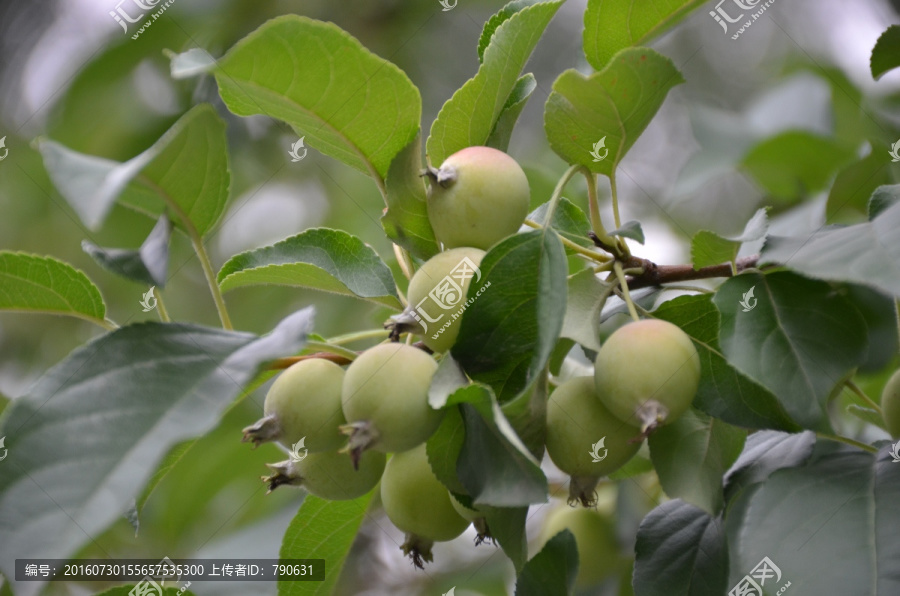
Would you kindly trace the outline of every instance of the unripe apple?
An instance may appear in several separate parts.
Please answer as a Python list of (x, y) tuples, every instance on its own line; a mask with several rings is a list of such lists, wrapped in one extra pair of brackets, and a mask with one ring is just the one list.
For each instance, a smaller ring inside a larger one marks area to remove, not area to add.
[(579, 556), (579, 567), (575, 586), (582, 588), (593, 586), (603, 581), (619, 570), (621, 559), (613, 525), (609, 519), (594, 509), (576, 508), (561, 506), (553, 510), (544, 521), (540, 536), (541, 547), (554, 536), (565, 529), (569, 530), (574, 536)]
[(275, 464), (266, 464), (275, 473), (262, 479), (269, 484), (269, 492), (284, 484), (302, 487), (312, 494), (327, 500), (352, 500), (369, 492), (380, 480), (385, 467), (386, 457), (384, 453), (370, 451), (362, 454), (357, 470), (348, 455), (336, 452), (314, 453), (309, 454), (301, 461), (288, 460)]
[(641, 426), (645, 432), (676, 419), (688, 409), (698, 389), (701, 371), (700, 359), (691, 339), (677, 325), (657, 319), (647, 319), (627, 324), (615, 331), (602, 346), (595, 361), (595, 383), (598, 396), (608, 410), (624, 422)]
[(477, 146), (461, 150), (448, 157), (439, 168), (427, 171), (432, 183), (427, 200), (427, 213), (437, 240), (447, 248), (468, 246), (486, 250), (501, 239), (517, 232), (527, 216), (530, 200), (530, 188), (525, 174), (516, 161), (504, 152), (489, 147)]
[(471, 508), (464, 505), (451, 493), (448, 491), (451, 499), (451, 503), (458, 514), (464, 519), (472, 523), (477, 532), (475, 540), (475, 545), (477, 546), (486, 541), (496, 542), (490, 531), (485, 515), (478, 507)]
[(302, 440), (304, 448), (313, 453), (336, 450), (344, 444), (345, 439), (338, 428), (347, 422), (343, 416), (341, 397), (345, 370), (332, 362), (322, 359), (308, 359), (292, 365), (278, 376), (267, 394), (264, 405), (265, 416), (254, 424), (243, 429), (244, 441), (251, 441), (255, 444), (276, 440), (289, 449)]
[(437, 364), (433, 358), (418, 348), (398, 343), (387, 343), (371, 348), (358, 357), (346, 371), (342, 391), (343, 412), (348, 423), (341, 430), (350, 437), (348, 449), (355, 458), (365, 449), (371, 448), (383, 452), (397, 452), (409, 450), (427, 440), (439, 426), (443, 413), (429, 407), (427, 395)]
[(546, 447), (550, 458), (559, 469), (573, 477), (570, 487), (570, 502), (577, 500), (588, 506), (595, 504), (594, 491), (596, 480), (617, 470), (635, 455), (640, 448), (640, 428), (624, 422), (612, 414), (598, 398), (593, 377), (580, 377), (569, 380), (557, 387), (550, 397), (547, 410)]
[(381, 482), (381, 498), (386, 515), (397, 528), (407, 534), (407, 543), (404, 550), (416, 562), (417, 557), (430, 562), (430, 547), (433, 542), (448, 541), (457, 537), (468, 527), (469, 522), (459, 515), (453, 506), (450, 494), (433, 473), (423, 444), (410, 450), (394, 454), (387, 464)]
[(888, 431), (895, 439), (900, 437), (900, 370), (898, 370), (890, 378), (884, 388), (881, 399), (881, 404), (883, 416)]
[(440, 253), (429, 260), (412, 277), (407, 293), (409, 306), (401, 313), (392, 317), (393, 321), (387, 325), (394, 328), (394, 333), (409, 332), (421, 335), (423, 343), (434, 352), (445, 352), (453, 346), (458, 335), (464, 310), (468, 307), (467, 292), (473, 279), (480, 280), (481, 275), (478, 267), (484, 254), (483, 250), (472, 248), (457, 248)]

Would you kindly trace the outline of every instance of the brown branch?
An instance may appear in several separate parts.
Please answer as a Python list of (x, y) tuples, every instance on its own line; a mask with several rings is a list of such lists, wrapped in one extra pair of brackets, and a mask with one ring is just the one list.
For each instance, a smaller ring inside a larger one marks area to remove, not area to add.
[[(683, 265), (658, 265), (648, 260), (632, 257), (624, 263), (625, 269), (643, 269), (643, 273), (628, 278), (629, 289), (637, 289), (670, 283), (722, 277), (732, 277), (733, 273), (731, 262), (695, 269), (691, 264)], [(758, 262), (759, 254), (736, 260), (736, 269), (738, 273), (750, 268), (755, 268)]]

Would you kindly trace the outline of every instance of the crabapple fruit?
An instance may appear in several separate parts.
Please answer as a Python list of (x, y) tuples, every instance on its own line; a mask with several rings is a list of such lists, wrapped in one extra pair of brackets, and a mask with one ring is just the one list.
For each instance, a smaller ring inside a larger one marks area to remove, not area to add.
[(576, 582), (577, 587), (584, 588), (598, 584), (619, 570), (621, 559), (613, 525), (607, 517), (593, 509), (560, 506), (549, 513), (542, 526), (540, 543), (543, 545), (562, 530), (568, 529), (574, 536), (579, 556), (579, 566)]
[(374, 451), (362, 453), (357, 470), (350, 458), (345, 454), (332, 451), (323, 453), (310, 453), (300, 461), (288, 460), (275, 464), (266, 464), (275, 473), (262, 479), (269, 484), (269, 492), (284, 484), (302, 487), (315, 496), (328, 500), (350, 500), (360, 497), (374, 488), (380, 479), (385, 468), (386, 454)]

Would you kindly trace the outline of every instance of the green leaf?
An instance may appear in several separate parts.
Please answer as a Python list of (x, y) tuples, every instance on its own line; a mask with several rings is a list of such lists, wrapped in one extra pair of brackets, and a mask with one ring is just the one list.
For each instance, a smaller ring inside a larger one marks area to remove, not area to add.
[(677, 499), (662, 504), (648, 514), (640, 524), (635, 549), (636, 558), (633, 579), (634, 593), (643, 596), (670, 596), (674, 594), (686, 596), (720, 596), (724, 594), (728, 571), (728, 557), (721, 517), (713, 517), (703, 510)]
[[(591, 225), (587, 216), (582, 209), (564, 197), (560, 197), (553, 215), (553, 220), (549, 225), (561, 236), (575, 243), (588, 248), (594, 248), (594, 243), (586, 236), (591, 230)], [(547, 212), (549, 208), (549, 202), (542, 204), (526, 217), (529, 221), (533, 221), (543, 226), (547, 226)]]
[(364, 299), (395, 308), (400, 306), (391, 272), (374, 250), (359, 239), (343, 231), (324, 228), (313, 228), (269, 246), (236, 255), (223, 265), (217, 276), (218, 283), (223, 291), (254, 284), (271, 284), (310, 288)]
[(418, 134), (415, 139), (396, 156), (391, 164), (385, 181), (387, 208), (381, 220), (384, 229), (389, 238), (418, 258), (426, 260), (439, 251), (427, 213), (427, 193), (424, 180), (422, 176), (421, 147), (421, 139)]
[(899, 66), (900, 66), (900, 26), (892, 25), (879, 37), (872, 51), (870, 62), (870, 67), (873, 78), (877, 80), (887, 72)]
[(420, 126), (421, 100), (418, 90), (400, 69), (370, 52), (355, 39), (335, 25), (295, 15), (286, 15), (268, 21), (235, 45), (220, 61), (215, 73), (222, 99), (231, 111), (240, 116), (262, 114), (287, 122), (314, 148), (380, 180), (385, 176), (394, 157), (415, 138)]
[(0, 468), (0, 535), (0, 567), (9, 578), (13, 575), (12, 562), (16, 557), (69, 558), (92, 536), (98, 535), (126, 512), (169, 450), (178, 443), (212, 430), (227, 407), (271, 360), (298, 352), (311, 325), (312, 309), (305, 309), (286, 318), (266, 337), (183, 324), (144, 323), (123, 328), (103, 336), (78, 349), (44, 375), (26, 395), (15, 400), (3, 413), (0, 435), (8, 437), (9, 455)]
[(763, 238), (768, 230), (768, 223), (765, 209), (759, 209), (746, 225), (742, 234), (736, 237), (723, 237), (711, 231), (701, 230), (694, 235), (691, 241), (691, 256), (694, 269), (715, 265), (727, 262), (734, 262), (743, 243), (755, 241)]
[(787, 131), (765, 140), (755, 146), (744, 156), (741, 165), (773, 198), (785, 201), (798, 201), (826, 188), (839, 168), (852, 161), (855, 156), (854, 150), (832, 139), (819, 136), (803, 131)]
[(488, 286), (466, 311), (452, 354), (470, 377), (492, 386), (501, 403), (509, 400), (527, 389), (547, 364), (562, 328), (566, 305), (566, 279), (567, 267), (563, 245), (554, 231), (542, 229), (511, 236), (491, 248), (482, 259), (480, 267), (483, 276), (480, 284), (471, 284), (468, 297), (472, 299), (480, 287)]
[(871, 154), (847, 166), (838, 173), (830, 189), (826, 207), (826, 220), (831, 222), (850, 215), (866, 215), (869, 199), (879, 186), (890, 184), (892, 180), (891, 172), (889, 167), (890, 159), (887, 147), (880, 143), (873, 142)]
[(494, 130), (512, 93), (519, 83), (520, 74), (547, 25), (562, 4), (562, 0), (551, 0), (524, 7), (502, 20), (490, 36), (490, 42), (484, 50), (482, 62), (476, 75), (462, 86), (444, 105), (433, 123), (427, 143), (427, 153), (431, 163), (438, 166), (450, 155), (466, 147), (486, 144)]
[(521, 570), (526, 563), (528, 551), (528, 544), (526, 532), (526, 525), (529, 509), (528, 507), (502, 508), (487, 506), (479, 506), (479, 510), (484, 512), (486, 520), (492, 536), (500, 545), (503, 551), (510, 559), (517, 570)]
[(607, 284), (600, 280), (591, 269), (585, 269), (568, 278), (568, 285), (566, 311), (561, 335), (568, 338), (593, 351), (599, 351), (601, 346), (600, 337), (600, 326), (601, 312), (607, 298), (615, 287), (611, 284)]
[(773, 394), (731, 366), (725, 358), (719, 345), (719, 326), (720, 316), (709, 295), (696, 296), (683, 296), (663, 303), (653, 314), (657, 317), (675, 324), (691, 337), (700, 357), (701, 365), (701, 377), (697, 395), (692, 405), (708, 414), (729, 423), (747, 428), (768, 428), (793, 431), (800, 427), (791, 419)]
[(717, 514), (723, 506), (723, 496), (722, 477), (740, 454), (746, 437), (746, 432), (694, 410), (690, 410), (675, 421), (657, 430), (648, 439), (652, 461), (659, 477), (663, 489), (670, 498), (678, 498), (697, 506), (713, 515)]
[(547, 480), (540, 468), (540, 463), (531, 453), (510, 425), (489, 388), (476, 383), (454, 393), (450, 402), (462, 404), (461, 413), (466, 435), (456, 464), (457, 477), (475, 504), (499, 507), (517, 507), (546, 502), (548, 490)]
[(500, 26), (512, 16), (524, 8), (539, 2), (541, 0), (512, 0), (490, 18), (484, 25), (479, 41), (477, 50), (480, 64), (484, 61), (484, 54), (494, 34)]
[(98, 246), (86, 240), (82, 241), (82, 249), (102, 267), (108, 271), (136, 282), (164, 287), (167, 281), (167, 277), (171, 223), (166, 216), (162, 215), (142, 245), (139, 250), (104, 248)]
[(895, 356), (900, 350), (900, 338), (898, 338), (898, 319), (897, 308), (895, 300), (889, 296), (865, 286), (855, 285), (849, 285), (842, 289), (843, 293), (853, 304), (865, 320), (868, 339), (868, 348), (866, 358), (859, 364), (859, 371), (875, 373), (882, 370), (889, 365)]
[(876, 410), (869, 408), (865, 408), (851, 403), (847, 408), (847, 412), (857, 418), (863, 421), (873, 425), (887, 432), (887, 430), (883, 415)]
[(675, 25), (694, 9), (704, 3), (700, 0), (659, 0), (647, 5), (637, 0), (589, 0), (584, 16), (583, 46), (587, 61), (597, 70), (602, 70), (617, 52), (625, 48), (642, 45)]
[(653, 118), (671, 89), (685, 80), (669, 59), (648, 48), (631, 48), (619, 52), (601, 72), (586, 76), (572, 69), (563, 72), (556, 80), (545, 107), (544, 126), (551, 147), (566, 163), (583, 165), (593, 172), (609, 176)]
[(103, 324), (106, 308), (99, 290), (84, 273), (68, 264), (50, 257), (44, 257), (18, 252), (0, 251), (0, 310), (8, 310), (39, 313), (68, 315)]
[(900, 184), (890, 185), (885, 184), (879, 187), (874, 190), (868, 202), (868, 219), (871, 221), (890, 207), (900, 202)]
[(644, 244), (645, 238), (641, 225), (638, 221), (628, 221), (619, 228), (609, 232), (610, 235), (617, 236), (634, 240), (641, 244)]
[(326, 576), (323, 582), (283, 581), (278, 583), (278, 596), (328, 595), (332, 593), (351, 547), (364, 518), (375, 491), (371, 492), (351, 501), (329, 501), (310, 495), (306, 496), (296, 516), (291, 522), (285, 533), (279, 555), (283, 559), (324, 559), (326, 564)]
[(537, 86), (536, 81), (533, 74), (529, 73), (520, 77), (508, 98), (491, 134), (484, 145), (506, 152), (508, 148), (513, 130), (520, 115)]
[(789, 266), (795, 270), (809, 276), (826, 280), (854, 282), (876, 288), (896, 297), (900, 297), (900, 235), (897, 231), (900, 227), (900, 202), (878, 214), (872, 221), (847, 227), (826, 229), (801, 237), (769, 237), (761, 255), (760, 264), (775, 263)]
[[(791, 587), (786, 593), (796, 590), (798, 594), (893, 594), (900, 590), (900, 546), (896, 539), (896, 529), (900, 524), (900, 512), (896, 506), (900, 495), (900, 468), (888, 454), (889, 444), (885, 444), (877, 455), (820, 442), (806, 466), (778, 470), (756, 487), (743, 491), (731, 505), (726, 523), (730, 564), (728, 587), (735, 585), (766, 557), (781, 571), (780, 581), (773, 577), (765, 583), (766, 592), (773, 594), (791, 581)], [(823, 562), (827, 562), (827, 571), (823, 572)]]
[(75, 152), (52, 141), (40, 140), (38, 146), (51, 179), (59, 191), (89, 228), (97, 229), (103, 222), (117, 199), (125, 205), (156, 217), (168, 210), (173, 211), (176, 224), (183, 228), (192, 227), (200, 237), (210, 231), (222, 214), (229, 195), (230, 176), (224, 123), (209, 104), (201, 104), (190, 110), (146, 151), (123, 163)]
[[(574, 536), (569, 530), (563, 530), (550, 539), (543, 547), (540, 552), (527, 562), (517, 578), (515, 596), (567, 596), (572, 593), (579, 566), (579, 555)], [(589, 564), (589, 553), (585, 553), (584, 564)]]
[(726, 502), (730, 502), (732, 498), (751, 485), (762, 482), (779, 469), (801, 466), (810, 458), (816, 439), (815, 434), (810, 431), (792, 434), (775, 431), (761, 431), (749, 434), (743, 452), (725, 476), (725, 492)]
[(441, 424), (433, 435), (426, 441), (426, 451), (432, 470), (437, 478), (452, 492), (458, 494), (466, 494), (466, 490), (457, 475), (457, 462), (465, 440), (465, 429), (460, 408), (455, 405), (446, 409)]
[[(743, 274), (728, 280), (720, 287), (713, 301), (721, 314), (720, 345), (730, 364), (771, 391), (796, 422), (809, 429), (828, 430), (830, 426), (824, 405), (834, 387), (865, 358), (867, 347), (865, 321), (849, 300), (834, 293), (827, 283), (804, 278), (791, 272), (783, 271), (765, 275), (755, 273)], [(756, 297), (751, 301), (749, 294), (752, 288)], [(754, 303), (752, 310), (743, 312)]]

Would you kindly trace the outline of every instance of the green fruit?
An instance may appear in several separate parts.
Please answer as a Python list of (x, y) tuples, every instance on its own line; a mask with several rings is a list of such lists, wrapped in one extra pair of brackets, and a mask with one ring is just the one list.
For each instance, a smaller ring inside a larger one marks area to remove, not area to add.
[(350, 436), (349, 450), (356, 456), (363, 450), (371, 448), (384, 452), (406, 451), (426, 441), (438, 427), (442, 418), (442, 411), (431, 409), (426, 396), (438, 364), (427, 353), (414, 347), (396, 342), (373, 347), (358, 357), (346, 371), (342, 392), (343, 411), (348, 424), (342, 430)]
[(893, 438), (900, 438), (900, 370), (897, 370), (888, 381), (884, 388), (881, 399), (881, 404), (883, 416), (887, 429)]
[(579, 555), (579, 568), (575, 584), (580, 588), (596, 585), (618, 571), (621, 561), (613, 525), (605, 516), (592, 509), (578, 508), (578, 509), (562, 506), (552, 511), (543, 522), (540, 542), (542, 546), (559, 532), (568, 529), (574, 536)]
[(477, 520), (484, 518), (484, 514), (476, 509), (470, 508), (464, 505), (451, 494), (450, 493), (451, 504), (456, 511), (461, 517), (470, 522), (474, 522)]
[(452, 499), (445, 486), (435, 477), (427, 458), (425, 444), (410, 450), (395, 454), (387, 464), (382, 480), (381, 489), (381, 497), (385, 512), (393, 524), (402, 531), (428, 541), (449, 541), (460, 535), (468, 527), (469, 522), (458, 514), (452, 503)]
[(469, 147), (449, 156), (437, 170), (430, 170), (431, 185), (427, 201), (428, 216), (437, 239), (446, 248), (469, 246), (486, 250), (501, 239), (517, 232), (527, 215), (530, 202), (530, 190), (526, 176), (516, 161), (504, 152), (488, 147)]
[(267, 394), (264, 405), (265, 416), (253, 425), (243, 429), (245, 441), (252, 441), (256, 444), (276, 440), (288, 448), (301, 442), (300, 448), (314, 453), (336, 450), (346, 442), (338, 427), (346, 423), (343, 413), (341, 396), (345, 371), (333, 362), (322, 359), (310, 359), (301, 361), (291, 366), (278, 376)]
[(627, 324), (615, 331), (602, 346), (595, 361), (595, 387), (600, 400), (619, 419), (630, 424), (639, 424), (647, 430), (676, 419), (688, 409), (698, 389), (701, 370), (699, 356), (690, 338), (678, 326), (654, 318)]
[[(550, 395), (547, 412), (546, 447), (550, 458), (561, 471), (579, 479), (600, 478), (616, 471), (636, 454), (640, 447), (640, 428), (626, 423), (615, 417), (598, 398), (593, 377), (581, 377), (566, 381)], [(570, 487), (586, 486), (589, 490), (569, 493), (571, 497), (589, 505), (594, 501), (591, 495), (596, 482), (572, 481)]]
[(385, 468), (386, 457), (383, 453), (371, 451), (361, 454), (358, 469), (354, 469), (354, 465), (349, 456), (338, 452), (312, 453), (299, 462), (290, 460), (268, 465), (275, 473), (271, 476), (263, 478), (269, 485), (269, 492), (284, 484), (302, 487), (315, 496), (329, 500), (352, 500), (365, 494), (374, 488), (380, 479)]
[(482, 250), (471, 248), (457, 248), (440, 253), (429, 260), (412, 277), (408, 291), (409, 308), (395, 318), (404, 330), (421, 334), (423, 343), (434, 352), (445, 352), (453, 346), (458, 335), (462, 317), (468, 305), (467, 294), (472, 279), (480, 280), (481, 275), (477, 268), (484, 254)]

